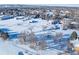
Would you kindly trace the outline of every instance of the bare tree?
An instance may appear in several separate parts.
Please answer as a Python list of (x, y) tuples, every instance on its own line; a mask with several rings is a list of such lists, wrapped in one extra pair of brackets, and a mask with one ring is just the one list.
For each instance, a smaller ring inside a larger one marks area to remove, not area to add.
[(40, 40), (38, 45), (40, 50), (44, 50), (45, 49), (47, 45), (45, 41), (46, 40)]
[(54, 37), (54, 41), (58, 41), (62, 38), (63, 34), (61, 33), (55, 33), (57, 34), (52, 37)]
[(29, 38), (30, 48), (34, 48), (34, 50), (37, 44), (37, 42), (34, 32), (32, 32), (29, 34)]
[(20, 32), (19, 38), (19, 42), (22, 44), (28, 43), (30, 47), (31, 48), (35, 48), (36, 46), (36, 40), (34, 32), (28, 33), (30, 32), (22, 32), (21, 34)]
[(30, 39), (30, 37), (29, 32), (24, 32), (26, 31), (22, 32), (21, 32), (19, 36), (18, 35), (19, 41), (22, 45), (23, 44), (29, 41)]
[(24, 44), (26, 40), (26, 34), (27, 33), (23, 32), (21, 34), (20, 32), (19, 38), (19, 42), (22, 44)]
[(37, 40), (34, 39), (30, 40), (30, 48), (34, 48), (35, 50), (35, 48), (37, 44), (36, 45), (36, 41)]

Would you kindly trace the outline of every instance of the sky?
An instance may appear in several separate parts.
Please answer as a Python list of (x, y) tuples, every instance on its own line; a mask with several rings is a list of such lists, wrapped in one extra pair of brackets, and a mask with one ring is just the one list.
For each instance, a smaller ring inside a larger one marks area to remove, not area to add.
[[(75, 6), (79, 7), (79, 0), (0, 0), (0, 4), (24, 4), (31, 5), (29, 4), (33, 5), (37, 5), (38, 4), (43, 5), (47, 5), (50, 4), (48, 5), (60, 6)], [(73, 4), (74, 5), (72, 5), (72, 4)]]
[(79, 4), (79, 0), (0, 0), (0, 4)]
[(79, 4), (46, 4), (49, 6), (64, 6), (75, 7), (79, 7)]

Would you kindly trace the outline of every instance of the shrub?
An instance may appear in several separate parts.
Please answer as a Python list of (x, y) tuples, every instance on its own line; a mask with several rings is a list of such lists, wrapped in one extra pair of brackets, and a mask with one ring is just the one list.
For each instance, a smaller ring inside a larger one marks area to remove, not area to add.
[(1, 35), (1, 37), (5, 40), (7, 40), (9, 37), (8, 33), (6, 33), (2, 32)]

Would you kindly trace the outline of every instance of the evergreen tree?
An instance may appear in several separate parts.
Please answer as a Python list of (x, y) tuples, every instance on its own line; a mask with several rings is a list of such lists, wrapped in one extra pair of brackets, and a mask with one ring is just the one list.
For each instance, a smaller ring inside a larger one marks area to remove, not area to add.
[(72, 40), (77, 39), (77, 35), (78, 36), (76, 32), (77, 31), (73, 31), (70, 38)]

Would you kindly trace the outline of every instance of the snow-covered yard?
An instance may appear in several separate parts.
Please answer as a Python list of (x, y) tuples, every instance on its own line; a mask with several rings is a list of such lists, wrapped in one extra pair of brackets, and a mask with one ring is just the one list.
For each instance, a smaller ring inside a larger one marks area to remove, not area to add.
[[(57, 33), (62, 33), (62, 35), (63, 33), (63, 38), (67, 38), (67, 36), (64, 36), (64, 35), (68, 34), (66, 35), (70, 35), (73, 31), (76, 31), (78, 34), (79, 36), (79, 31), (77, 30), (69, 30), (71, 29), (67, 30), (62, 30), (61, 24), (59, 24), (55, 25), (60, 27), (60, 29), (55, 30), (57, 29), (52, 29), (56, 26), (49, 23), (52, 22), (53, 21), (49, 21), (49, 22), (47, 20), (43, 20), (40, 18), (34, 19), (32, 18), (29, 20), (22, 21), (25, 19), (21, 19), (19, 20), (20, 19), (17, 20), (15, 16), (15, 18), (6, 20), (0, 20), (0, 29), (3, 28), (7, 28), (11, 31), (6, 31), (9, 33), (14, 33), (12, 32), (20, 33), (24, 31), (28, 31), (27, 32), (31, 30), (32, 31), (36, 34), (34, 35), (43, 35), (41, 34), (45, 35), (48, 34), (55, 35)], [(54, 55), (55, 54), (64, 53), (64, 50), (63, 49), (65, 48), (65, 44), (64, 41), (66, 40), (61, 41), (63, 42), (57, 43), (53, 42), (53, 40), (49, 39), (45, 40), (48, 42), (48, 46), (46, 50), (35, 50), (29, 47), (29, 44), (25, 45), (22, 45), (16, 42), (17, 39), (18, 41), (18, 38), (14, 38), (12, 41), (6, 40), (8, 41), (3, 41), (0, 37), (0, 54), (3, 55), (17, 55), (19, 51), (23, 51), (24, 54), (42, 54), (40, 55), (44, 54), (42, 55), (50, 54)], [(64, 48), (63, 47), (64, 45)]]

